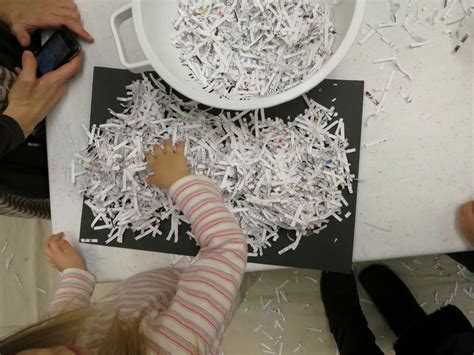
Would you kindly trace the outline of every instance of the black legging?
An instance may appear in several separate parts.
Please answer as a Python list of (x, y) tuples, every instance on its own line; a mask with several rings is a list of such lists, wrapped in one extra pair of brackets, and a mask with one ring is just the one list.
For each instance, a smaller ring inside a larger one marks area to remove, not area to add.
[[(394, 348), (397, 355), (472, 355), (474, 350), (474, 333), (470, 322), (458, 308), (452, 305), (448, 305), (433, 313), (424, 317), (406, 328), (395, 344)], [(339, 347), (340, 355), (384, 355), (375, 342), (375, 337), (368, 327), (360, 327), (361, 323), (356, 320), (355, 325), (352, 329), (347, 328), (339, 334), (334, 334)]]

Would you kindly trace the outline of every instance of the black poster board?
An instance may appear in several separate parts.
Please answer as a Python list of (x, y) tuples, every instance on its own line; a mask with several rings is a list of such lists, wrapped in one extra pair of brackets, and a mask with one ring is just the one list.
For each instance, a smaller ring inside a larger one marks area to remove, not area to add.
[[(351, 268), (356, 209), (357, 181), (353, 183), (353, 194), (345, 193), (345, 197), (350, 206), (342, 211), (342, 215), (349, 211), (353, 214), (350, 217), (339, 222), (331, 218), (327, 228), (318, 235), (314, 236), (303, 237), (298, 248), (280, 255), (277, 252), (292, 242), (286, 237), (288, 232), (291, 237), (293, 233), (283, 230), (279, 233), (283, 235), (271, 247), (266, 249), (262, 257), (249, 257), (248, 262), (284, 266), (328, 270), (342, 272), (350, 272)], [(358, 176), (361, 129), (364, 85), (363, 81), (326, 80), (307, 94), (317, 102), (327, 107), (335, 106), (340, 118), (344, 118), (346, 135), (349, 140), (351, 148), (356, 148), (357, 152), (348, 155), (352, 173)], [(96, 67), (94, 73), (91, 113), (91, 125), (104, 123), (110, 117), (109, 108), (117, 112), (122, 110), (115, 98), (126, 96), (125, 87), (133, 81), (142, 77), (125, 70)], [(186, 235), (187, 227), (182, 227), (180, 231), (180, 237), (178, 243), (171, 241), (166, 241), (163, 236), (151, 237), (146, 237), (138, 241), (134, 239), (131, 231), (127, 231), (123, 239), (123, 243), (112, 242), (107, 246), (195, 256), (199, 250), (194, 241)], [(290, 102), (264, 110), (267, 117), (293, 118), (303, 111), (307, 107), (302, 97)], [(104, 245), (107, 238), (108, 230), (93, 231), (90, 226), (94, 218), (89, 208), (83, 204), (80, 239), (98, 239), (98, 245)], [(160, 226), (163, 235), (167, 236), (170, 226), (170, 221), (163, 221)], [(338, 99), (332, 102), (334, 98)]]

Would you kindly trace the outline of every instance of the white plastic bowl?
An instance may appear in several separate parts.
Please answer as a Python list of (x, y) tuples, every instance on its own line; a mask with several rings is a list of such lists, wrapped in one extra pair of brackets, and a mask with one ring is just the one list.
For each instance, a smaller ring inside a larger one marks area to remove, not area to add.
[[(247, 110), (270, 107), (289, 101), (300, 96), (315, 87), (333, 71), (346, 54), (355, 40), (363, 18), (366, 0), (321, 0), (321, 3), (327, 2), (334, 4), (335, 12), (334, 17), (337, 34), (333, 49), (334, 55), (328, 59), (319, 71), (308, 77), (298, 85), (282, 93), (265, 96), (258, 96), (245, 100), (220, 98), (216, 93), (209, 93), (202, 88), (200, 83), (189, 78), (187, 68), (179, 62), (179, 50), (174, 47), (171, 41), (172, 35), (176, 32), (173, 27), (173, 23), (177, 16), (177, 9), (179, 0), (132, 0), (132, 3), (118, 10), (111, 16), (110, 23), (122, 65), (130, 71), (137, 73), (149, 70), (154, 70), (172, 87), (185, 96), (203, 104), (213, 107), (230, 110)], [(148, 60), (131, 64), (124, 55), (123, 44), (119, 30), (120, 25), (132, 16), (139, 43)]]

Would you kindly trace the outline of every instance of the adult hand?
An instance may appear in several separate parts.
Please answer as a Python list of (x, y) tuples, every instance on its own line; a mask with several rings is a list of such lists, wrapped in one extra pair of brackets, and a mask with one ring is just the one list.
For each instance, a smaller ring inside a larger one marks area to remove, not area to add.
[(155, 185), (168, 190), (175, 182), (184, 177), (190, 175), (184, 153), (184, 143), (179, 141), (176, 145), (176, 149), (174, 149), (171, 140), (166, 140), (163, 147), (155, 144), (153, 148), (154, 154), (146, 154), (146, 158), (155, 175), (148, 177), (147, 183)]
[(22, 60), (23, 69), (18, 71), (19, 75), (17, 80), (12, 88), (8, 97), (8, 105), (4, 113), (17, 121), (24, 133), (26, 138), (34, 130), (37, 124), (43, 120), (56, 104), (65, 94), (68, 80), (72, 77), (80, 70), (83, 57), (82, 53), (58, 69), (45, 75), (38, 79), (36, 75), (37, 67), (37, 62), (32, 52), (24, 51)]
[(56, 269), (61, 272), (69, 268), (75, 268), (83, 270), (86, 270), (84, 260), (80, 254), (72, 247), (68, 241), (64, 240), (64, 233), (59, 233), (48, 238), (44, 245), (44, 255), (45, 259), (50, 266)]
[(459, 228), (468, 242), (474, 247), (474, 200), (461, 206), (459, 210), (458, 219)]
[(18, 40), (23, 47), (29, 46), (31, 42), (30, 34), (40, 28), (48, 29), (49, 28), (57, 28), (65, 26), (82, 38), (86, 41), (90, 43), (94, 41), (93, 37), (85, 30), (81, 23), (81, 17), (77, 6), (73, 0), (0, 0), (0, 19), (7, 23)]

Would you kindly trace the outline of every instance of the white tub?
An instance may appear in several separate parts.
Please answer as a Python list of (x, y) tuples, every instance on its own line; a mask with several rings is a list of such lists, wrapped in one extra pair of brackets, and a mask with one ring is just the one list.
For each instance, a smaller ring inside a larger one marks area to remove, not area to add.
[[(111, 16), (110, 23), (122, 65), (129, 70), (136, 73), (148, 70), (154, 70), (172, 87), (185, 96), (209, 106), (231, 110), (246, 110), (270, 107), (286, 102), (298, 97), (315, 87), (331, 73), (344, 57), (355, 40), (362, 21), (365, 7), (365, 0), (325, 0), (331, 3), (335, 3), (335, 25), (338, 34), (333, 49), (334, 55), (328, 59), (319, 71), (308, 77), (298, 85), (282, 93), (265, 96), (258, 96), (245, 100), (220, 98), (216, 93), (209, 93), (203, 89), (200, 83), (189, 78), (188, 69), (179, 62), (179, 50), (174, 47), (170, 39), (174, 32), (173, 23), (177, 15), (178, 0), (133, 0), (130, 4), (118, 10)], [(129, 62), (124, 54), (123, 45), (118, 29), (120, 25), (133, 16), (134, 27), (142, 49), (147, 59), (141, 62), (133, 63)]]

